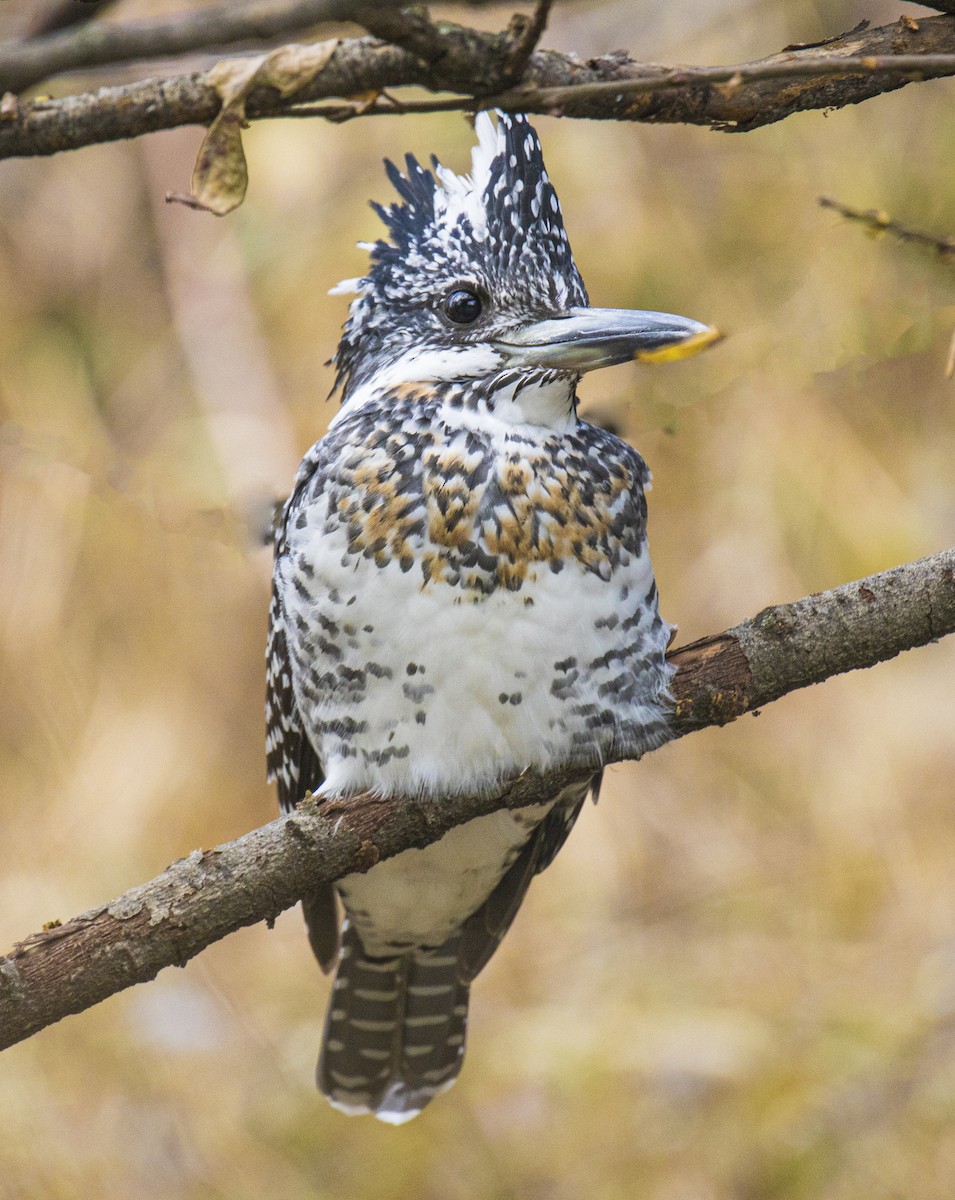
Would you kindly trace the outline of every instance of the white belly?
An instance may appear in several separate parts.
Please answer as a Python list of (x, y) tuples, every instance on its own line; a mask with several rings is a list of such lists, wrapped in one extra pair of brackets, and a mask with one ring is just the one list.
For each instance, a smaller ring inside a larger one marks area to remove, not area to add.
[[(325, 769), (324, 794), (339, 794), (370, 790), (383, 794), (457, 792), (486, 789), (530, 765), (542, 766), (589, 753), (594, 761), (614, 747), (638, 753), (660, 739), (659, 723), (667, 679), (662, 657), (668, 631), (646, 599), (654, 581), (646, 549), (607, 581), (571, 561), (556, 575), (545, 564), (535, 565), (519, 592), (502, 589), (479, 596), (442, 584), (423, 584), (419, 571), (403, 571), (395, 560), (381, 567), (366, 559), (345, 559), (345, 537), (325, 532), (302, 542), (302, 551), (315, 568), (306, 597), (289, 585), (285, 590), (288, 622), (300, 619), (327, 631), (306, 649), (307, 667), (296, 677), (296, 701)], [(657, 733), (641, 745), (640, 728), (656, 723)]]
[(411, 849), (375, 866), (369, 873), (347, 876), (338, 886), (352, 920), (357, 927), (366, 951), (372, 955), (385, 955), (405, 945), (439, 946), (459, 928), (464, 917), (475, 911), (484, 902), (518, 854), (532, 830), (547, 813), (550, 804), (509, 812), (497, 812), (453, 829), (438, 842), (423, 849)]
[[(475, 449), (465, 429), (418, 441), (401, 426), (383, 443), (380, 429), (364, 430), (359, 421), (344, 444), (329, 443), (335, 466), (287, 521), (285, 551), (277, 562), (296, 707), (325, 771), (324, 794), (432, 795), (485, 792), (527, 768), (572, 763), (596, 770), (607, 757), (637, 756), (667, 736), (663, 708), (669, 675), (663, 658), (669, 629), (661, 620), (636, 495), (646, 468), (600, 437), (551, 444), (545, 436), (494, 431)], [(434, 846), (406, 853), (340, 882), (339, 888), (368, 952), (386, 954), (403, 945), (439, 946), (486, 900), (550, 806), (495, 814), (455, 829)], [(423, 452), (433, 458), (418, 475), (406, 465)], [(356, 449), (360, 438), (374, 435), (375, 447)]]

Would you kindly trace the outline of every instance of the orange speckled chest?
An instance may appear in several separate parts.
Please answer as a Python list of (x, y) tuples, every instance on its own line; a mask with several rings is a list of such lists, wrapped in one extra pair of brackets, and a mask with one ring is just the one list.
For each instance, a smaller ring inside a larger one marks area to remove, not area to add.
[(474, 600), (501, 589), (520, 591), (542, 568), (556, 573), (572, 562), (605, 578), (639, 551), (645, 535), (646, 510), (643, 490), (648, 474), (640, 456), (618, 439), (584, 422), (565, 434), (450, 421), (425, 413), (409, 399), (373, 419), (362, 413), (338, 424), (320, 445), (328, 467), (319, 477), (328, 502), (328, 520), (345, 528), (349, 554), (372, 560), (381, 568), (396, 561), (403, 571), (419, 571), (425, 588), (441, 585), (463, 590)]
[[(492, 459), (486, 480), (476, 486), (469, 486), (468, 461), (462, 461), (450, 447), (425, 453), (423, 479), (428, 538), (432, 548), (426, 553), (432, 582), (451, 581), (458, 572), (457, 559), (475, 546), (480, 555), (476, 566), (493, 572), (496, 585), (516, 591), (539, 564), (557, 572), (570, 559), (594, 569), (614, 538), (612, 527), (636, 482), (624, 469), (607, 474), (599, 488), (574, 476), (573, 465), (566, 462), (548, 446), (536, 448), (524, 446)], [(464, 587), (479, 587), (481, 570), (463, 573)]]

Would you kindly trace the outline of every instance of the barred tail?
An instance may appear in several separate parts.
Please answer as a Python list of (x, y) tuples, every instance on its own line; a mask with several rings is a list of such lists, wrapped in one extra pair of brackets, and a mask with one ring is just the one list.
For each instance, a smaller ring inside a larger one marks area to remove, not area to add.
[(435, 950), (416, 949), (394, 957), (368, 957), (355, 931), (346, 920), (343, 930), (341, 955), (327, 1017), (318, 1069), (318, 1086), (334, 1107), (351, 1115), (371, 1113), (387, 1123), (400, 1124), (415, 1116), (432, 1098), (451, 1086), (460, 1070), (464, 1052), (469, 984), (461, 981), (458, 964), (460, 933)]

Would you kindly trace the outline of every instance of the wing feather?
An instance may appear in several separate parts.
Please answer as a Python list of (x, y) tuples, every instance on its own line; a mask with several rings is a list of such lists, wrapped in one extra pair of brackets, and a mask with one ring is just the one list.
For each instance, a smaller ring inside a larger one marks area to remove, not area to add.
[[(280, 597), (274, 583), (270, 611), (270, 630), (267, 657), (266, 737), (268, 779), (276, 782), (282, 812), (291, 812), (307, 794), (316, 792), (324, 780), (322, 766), (301, 722), (294, 695), (286, 635), (286, 620)], [(327, 973), (334, 967), (339, 951), (339, 917), (334, 888), (331, 884), (323, 884), (301, 900), (311, 946), (323, 970)]]

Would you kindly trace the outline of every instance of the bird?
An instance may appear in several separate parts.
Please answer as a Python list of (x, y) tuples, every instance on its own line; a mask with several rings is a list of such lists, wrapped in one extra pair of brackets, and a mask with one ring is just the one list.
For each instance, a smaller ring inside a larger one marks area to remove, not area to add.
[(648, 467), (628, 443), (579, 417), (576, 388), (584, 372), (624, 362), (682, 357), (718, 339), (714, 328), (670, 313), (591, 308), (536, 133), (524, 114), (478, 113), (470, 174), (457, 174), (432, 157), (430, 170), (408, 154), (404, 171), (384, 160), (398, 200), (373, 206), (388, 236), (358, 246), (370, 253), (368, 272), (331, 290), (354, 296), (333, 361), (341, 403), (325, 434), (305, 455), (277, 525), (267, 661), (267, 759), (284, 812), (311, 794), (320, 802), (367, 793), (393, 798), (488, 793), (529, 768), (579, 765), (580, 778), (543, 803), (473, 819), (424, 849), (412, 849), (315, 890), (302, 901), (310, 942), (323, 970), (336, 970), (318, 1066), (318, 1087), (337, 1110), (401, 1125), (454, 1083), (463, 1059), (470, 985), (501, 943), (535, 875), (552, 863), (608, 760), (638, 757), (668, 739), (669, 625), (662, 619), (646, 541)]

